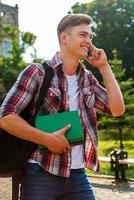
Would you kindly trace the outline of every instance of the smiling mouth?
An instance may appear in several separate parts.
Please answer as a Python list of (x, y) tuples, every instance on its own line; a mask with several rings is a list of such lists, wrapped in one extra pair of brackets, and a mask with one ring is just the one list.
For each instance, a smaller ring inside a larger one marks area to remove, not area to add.
[(82, 46), (81, 47), (87, 54), (89, 50), (89, 48), (88, 47)]

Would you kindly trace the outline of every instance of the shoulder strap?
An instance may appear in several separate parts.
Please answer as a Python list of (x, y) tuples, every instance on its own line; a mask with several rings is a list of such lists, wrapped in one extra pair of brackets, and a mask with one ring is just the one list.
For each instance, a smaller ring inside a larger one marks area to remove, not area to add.
[(54, 72), (51, 66), (48, 65), (47, 62), (44, 61), (42, 64), (44, 68), (45, 72), (45, 74), (42, 85), (41, 87), (39, 96), (38, 101), (36, 107), (35, 113), (34, 116), (36, 116), (40, 107), (43, 103), (43, 99), (46, 94), (49, 87), (52, 79), (54, 75)]
[[(45, 72), (45, 74), (42, 85), (40, 91), (38, 100), (34, 116), (35, 118), (37, 114), (40, 107), (43, 103), (43, 99), (46, 94), (49, 87), (52, 79), (54, 75), (54, 73), (52, 67), (50, 66), (45, 62), (42, 63), (42, 64), (44, 68)], [(18, 200), (19, 190), (20, 176), (14, 176), (16, 177), (12, 177), (12, 200)]]

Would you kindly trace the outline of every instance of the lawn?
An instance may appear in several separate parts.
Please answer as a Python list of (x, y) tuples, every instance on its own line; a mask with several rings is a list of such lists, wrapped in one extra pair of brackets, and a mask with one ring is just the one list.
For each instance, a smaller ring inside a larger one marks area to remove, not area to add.
[[(108, 156), (109, 158), (111, 151), (113, 151), (115, 149), (119, 149), (119, 142), (117, 141), (110, 140), (104, 141), (100, 140), (102, 141), (99, 141), (99, 156)], [(127, 140), (129, 141), (124, 141), (124, 148), (128, 153), (128, 158), (134, 158), (134, 141), (132, 140)], [(110, 163), (100, 163), (100, 174), (109, 175), (114, 175), (114, 172), (111, 172), (110, 167), (111, 167)], [(128, 168), (126, 170), (126, 177), (129, 178), (134, 178), (134, 165), (128, 165)], [(87, 173), (94, 173), (89, 170), (87, 170)]]

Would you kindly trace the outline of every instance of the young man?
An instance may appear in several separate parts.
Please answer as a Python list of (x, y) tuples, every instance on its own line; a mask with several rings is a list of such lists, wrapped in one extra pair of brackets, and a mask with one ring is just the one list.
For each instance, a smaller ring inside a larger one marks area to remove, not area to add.
[[(46, 114), (68, 111), (77, 110), (80, 116), (85, 136), (84, 144), (70, 147), (69, 143), (64, 136), (64, 133), (71, 127), (68, 125), (63, 129), (49, 135), (47, 132), (42, 132), (31, 126), (20, 117), (19, 114), (30, 101), (34, 94), (33, 106), (32, 113), (34, 111), (37, 100), (39, 88), (41, 87), (42, 81), (45, 73), (41, 64), (32, 64), (22, 71), (17, 80), (0, 109), (0, 127), (21, 138), (46, 146), (50, 150), (42, 155), (38, 152), (35, 152), (28, 161), (26, 173), (22, 179), (20, 200), (95, 200), (95, 196), (93, 192), (92, 187), (85, 174), (84, 168), (86, 167), (98, 171), (99, 167), (98, 162), (97, 131), (96, 126), (96, 109), (105, 112), (114, 116), (121, 116), (125, 111), (122, 95), (120, 89), (108, 63), (106, 55), (104, 51), (95, 47), (92, 43), (93, 34), (92, 36), (91, 26), (92, 20), (90, 16), (82, 14), (69, 14), (62, 19), (59, 24), (57, 29), (60, 47), (60, 51), (47, 63), (53, 68), (55, 74), (47, 94), (44, 99), (44, 104), (42, 109), (42, 113)], [(106, 89), (101, 86), (90, 71), (86, 70), (85, 66), (80, 61), (80, 59), (85, 59), (94, 67), (98, 68), (103, 77)], [(89, 52), (91, 56), (87, 57)]]

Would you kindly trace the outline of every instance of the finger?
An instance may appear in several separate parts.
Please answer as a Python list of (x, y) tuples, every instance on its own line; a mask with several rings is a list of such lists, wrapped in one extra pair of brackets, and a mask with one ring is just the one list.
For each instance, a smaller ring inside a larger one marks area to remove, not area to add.
[(95, 47), (94, 47), (92, 51), (91, 57), (94, 58), (98, 57), (99, 49)]
[(89, 49), (88, 48), (89, 54), (88, 56), (89, 58), (92, 54), (93, 48), (94, 48), (93, 44), (90, 44)]
[(71, 127), (71, 125), (69, 123), (68, 125), (61, 129), (60, 130), (61, 134), (65, 134)]
[(68, 152), (68, 151), (67, 147), (65, 150), (60, 153), (60, 154), (64, 154)]
[(60, 154), (63, 154), (69, 152), (67, 151), (71, 151), (71, 146), (69, 144), (69, 150), (67, 146)]

